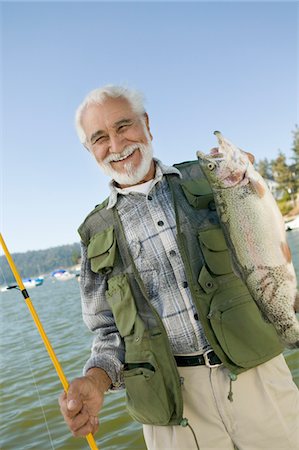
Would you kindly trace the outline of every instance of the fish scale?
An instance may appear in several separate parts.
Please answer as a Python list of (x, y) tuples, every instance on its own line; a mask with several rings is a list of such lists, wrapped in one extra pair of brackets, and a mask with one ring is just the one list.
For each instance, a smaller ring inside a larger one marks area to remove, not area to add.
[(226, 139), (219, 131), (215, 132), (219, 145), (218, 151), (207, 155), (201, 152), (197, 152), (199, 163), (212, 188), (216, 207), (229, 251), (235, 273), (243, 280), (266, 320), (273, 324), (282, 342), (290, 348), (299, 347), (299, 323), (295, 313), (295, 305), (297, 293), (297, 282), (289, 248), (287, 244), (283, 219), (276, 202), (268, 188), (266, 182), (254, 168), (247, 153), (243, 151)]

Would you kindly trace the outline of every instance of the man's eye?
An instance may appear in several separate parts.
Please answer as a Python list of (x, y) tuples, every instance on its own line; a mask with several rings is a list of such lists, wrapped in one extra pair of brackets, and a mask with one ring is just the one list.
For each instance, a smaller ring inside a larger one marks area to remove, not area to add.
[(132, 124), (130, 123), (125, 123), (127, 124), (123, 124), (118, 127), (118, 131), (124, 130), (130, 126)]
[(106, 137), (105, 136), (101, 136), (99, 137), (94, 141), (93, 145), (97, 143), (100, 143), (104, 141)]

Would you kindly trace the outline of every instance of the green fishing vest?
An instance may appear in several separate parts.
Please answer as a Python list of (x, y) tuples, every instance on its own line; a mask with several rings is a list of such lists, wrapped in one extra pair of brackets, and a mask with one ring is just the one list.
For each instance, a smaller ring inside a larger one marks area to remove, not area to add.
[[(232, 373), (237, 374), (263, 363), (282, 352), (283, 348), (273, 326), (265, 321), (243, 282), (233, 273), (228, 249), (219, 222), (211, 189), (196, 160), (174, 166), (181, 171), (182, 179), (175, 175), (166, 175), (172, 193), (176, 219), (178, 245), (184, 264), (188, 283), (197, 312), (209, 343), (222, 362)], [(78, 230), (82, 240), (87, 247), (87, 252), (92, 272), (107, 274), (106, 298), (113, 313), (116, 325), (125, 343), (124, 377), (126, 389), (127, 408), (130, 415), (140, 423), (155, 425), (186, 425), (183, 415), (183, 404), (178, 371), (162, 320), (151, 304), (142, 281), (129, 251), (124, 232), (116, 207), (107, 210), (107, 199), (89, 214)]]

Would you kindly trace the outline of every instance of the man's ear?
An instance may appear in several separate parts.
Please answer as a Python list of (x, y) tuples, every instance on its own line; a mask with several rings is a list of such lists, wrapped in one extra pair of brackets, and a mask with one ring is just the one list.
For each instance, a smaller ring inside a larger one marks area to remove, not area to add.
[(144, 115), (146, 127), (149, 133), (151, 140), (153, 140), (153, 137), (150, 130), (149, 117), (147, 113), (145, 111)]

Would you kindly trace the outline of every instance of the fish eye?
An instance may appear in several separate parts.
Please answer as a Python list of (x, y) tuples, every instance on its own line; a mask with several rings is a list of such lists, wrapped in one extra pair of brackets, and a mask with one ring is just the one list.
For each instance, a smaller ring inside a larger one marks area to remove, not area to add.
[(211, 162), (210, 161), (207, 165), (207, 166), (209, 170), (213, 170), (215, 168), (215, 164)]

